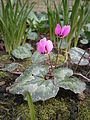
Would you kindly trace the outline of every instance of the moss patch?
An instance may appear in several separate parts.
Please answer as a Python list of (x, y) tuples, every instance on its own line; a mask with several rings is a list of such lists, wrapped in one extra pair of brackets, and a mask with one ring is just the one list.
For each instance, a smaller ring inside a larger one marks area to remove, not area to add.
[(66, 102), (63, 100), (61, 100), (53, 98), (49, 100), (44, 102), (41, 104), (37, 103), (35, 107), (36, 109), (37, 116), (38, 120), (57, 120), (55, 119), (62, 120), (60, 119), (65, 120), (69, 119), (70, 113), (67, 106)]
[(0, 79), (3, 78), (7, 77), (8, 76), (6, 72), (2, 72), (1, 70), (0, 75)]
[(25, 59), (25, 60), (20, 62), (20, 64), (22, 64), (25, 69), (32, 65), (31, 58), (29, 58)]
[[(90, 120), (90, 113), (89, 108), (90, 100), (88, 97), (85, 101), (79, 102), (80, 101), (75, 102), (74, 100), (70, 101), (70, 100), (66, 98), (67, 99), (60, 98), (62, 99), (57, 98), (53, 98), (43, 102), (41, 101), (34, 103), (34, 105), (36, 113), (36, 120), (70, 120), (71, 116), (74, 116), (74, 115), (77, 116), (73, 118), (75, 118), (75, 120)], [(29, 109), (27, 102), (25, 102), (19, 103), (22, 101), (20, 97), (18, 97), (16, 98), (18, 103), (19, 104), (15, 103), (15, 101), (14, 96), (12, 99), (8, 99), (1, 102), (0, 103), (0, 119), (2, 120), (6, 119), (10, 120), (13, 119), (11, 120), (16, 120), (20, 117), (22, 117), (22, 120), (30, 120)], [(79, 113), (78, 111), (77, 113), (76, 110), (77, 106), (79, 106)], [(73, 110), (71, 114), (71, 112), (69, 108), (73, 108), (75, 110)], [(72, 113), (74, 112), (76, 112), (76, 114), (78, 115), (75, 115), (75, 113)]]
[(75, 120), (90, 120), (90, 97), (86, 97), (88, 98), (84, 101), (80, 102), (80, 108), (77, 119)]
[[(62, 55), (60, 54), (59, 53), (58, 58), (57, 64), (60, 65), (63, 63), (64, 63), (65, 59), (66, 58)], [(56, 63), (56, 59), (57, 55), (54, 55), (53, 62)]]
[(3, 55), (0, 57), (0, 61), (6, 62), (6, 61), (10, 59), (10, 56), (8, 55)]

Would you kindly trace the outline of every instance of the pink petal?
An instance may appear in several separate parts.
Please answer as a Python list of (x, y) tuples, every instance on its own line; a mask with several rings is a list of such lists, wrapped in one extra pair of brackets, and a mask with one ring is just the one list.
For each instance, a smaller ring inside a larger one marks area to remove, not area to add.
[(58, 23), (55, 29), (55, 34), (58, 36), (60, 34), (61, 30), (61, 27)]
[(46, 40), (45, 36), (44, 38), (40, 40), (40, 43), (46, 45), (47, 38)]
[(70, 30), (70, 25), (66, 25), (68, 26), (63, 26), (62, 30), (61, 34), (62, 32), (62, 37), (65, 37), (69, 34)]
[(88, 59), (90, 63), (90, 56)]
[(44, 53), (42, 54), (44, 54), (46, 50), (45, 51), (46, 41), (47, 43), (46, 38), (44, 38), (40, 40), (37, 44), (37, 49), (40, 54)]
[(53, 45), (52, 41), (48, 40), (46, 46), (47, 54), (48, 54), (52, 51), (53, 47)]

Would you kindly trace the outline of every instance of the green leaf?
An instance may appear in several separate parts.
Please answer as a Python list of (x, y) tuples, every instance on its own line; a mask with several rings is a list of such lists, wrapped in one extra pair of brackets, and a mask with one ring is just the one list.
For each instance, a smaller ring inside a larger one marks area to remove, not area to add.
[(28, 102), (28, 104), (30, 111), (30, 116), (31, 120), (35, 120), (36, 116), (35, 118), (35, 111), (33, 103), (29, 92), (26, 93), (26, 94)]
[(81, 59), (81, 60), (81, 63), (80, 61), (79, 65), (86, 65), (90, 62), (88, 61), (89, 53), (88, 55), (87, 51), (83, 57), (82, 60), (81, 58), (82, 56), (83, 55), (85, 51), (83, 49), (76, 47), (72, 48), (69, 50), (70, 57), (73, 63), (78, 64), (78, 63), (80, 59)]
[(6, 65), (5, 68), (4, 68), (1, 70), (11, 72), (18, 68), (19, 64), (17, 63), (13, 63)]
[(80, 43), (85, 45), (88, 44), (89, 41), (87, 39), (83, 39), (79, 41), (81, 42)]
[[(33, 101), (36, 101), (43, 100), (43, 101), (56, 96), (57, 93), (59, 89), (59, 87), (58, 87), (54, 84), (53, 80), (47, 79), (49, 80), (45, 80), (43, 75), (43, 77), (40, 76), (39, 78), (39, 72), (36, 77), (34, 74), (32, 77), (32, 74), (29, 69), (27, 71), (20, 75), (20, 77), (18, 77), (15, 81), (15, 83), (11, 86), (10, 91), (11, 93), (16, 94), (21, 94), (25, 96), (26, 91), (29, 91)], [(37, 68), (40, 69), (41, 69), (42, 68)], [(38, 70), (40, 71), (42, 70)]]
[(70, 78), (67, 77), (63, 80), (60, 79), (62, 78), (58, 79), (58, 84), (56, 84), (60, 87), (64, 88), (64, 89), (73, 91), (75, 93), (82, 93), (86, 88), (86, 84), (77, 78), (76, 77)]
[(80, 1), (79, 0), (75, 0), (74, 4), (72, 8), (71, 21), (71, 25), (72, 29), (75, 24), (76, 21), (77, 23), (78, 12)]
[(33, 23), (36, 28), (36, 25), (38, 21), (38, 19), (36, 15), (32, 10), (28, 16), (28, 21), (31, 20), (33, 20)]
[(46, 13), (40, 13), (42, 12), (38, 13), (38, 21), (39, 23), (43, 21), (47, 21), (48, 19), (48, 17)]
[(29, 73), (27, 72), (29, 71), (31, 75), (37, 76), (41, 77), (39, 76), (43, 77), (43, 75), (45, 75), (49, 72), (49, 68), (50, 67), (37, 64), (33, 64), (32, 66), (25, 70), (25, 73)]
[(38, 38), (38, 34), (36, 32), (32, 32), (30, 29), (27, 36), (27, 39), (34, 40), (36, 40)]
[(62, 80), (64, 80), (67, 75), (69, 77), (73, 75), (73, 71), (70, 69), (66, 67), (67, 68), (61, 68), (55, 69), (53, 73), (56, 79), (59, 78)]
[(86, 37), (90, 42), (90, 32), (88, 31), (84, 31)]
[[(42, 62), (46, 60), (48, 60), (48, 55), (46, 54), (41, 54), (37, 51), (33, 53), (35, 54), (32, 55), (32, 63), (38, 63)], [(50, 55), (51, 59), (55, 56), (54, 55), (51, 51)]]
[[(26, 38), (24, 34), (26, 29), (26, 23), (28, 16), (28, 15), (32, 9), (34, 5), (34, 2), (32, 2), (29, 8), (28, 0), (24, 2), (21, 6), (20, 3), (21, 0), (16, 0), (14, 6), (12, 5), (14, 1), (8, 0), (7, 1), (5, 5), (4, 6), (3, 0), (1, 0), (1, 4), (2, 8), (0, 19), (0, 28), (3, 34), (5, 46), (6, 52), (8, 52), (10, 54), (13, 49), (18, 48), (16, 47), (20, 45), (24, 43), (23, 42), (25, 43)], [(22, 38), (24, 39), (22, 42)]]
[(26, 43), (25, 42), (24, 47), (30, 49), (28, 50), (33, 50), (32, 46), (31, 45), (31, 44)]
[(63, 5), (63, 9), (64, 13), (63, 11), (64, 17), (64, 25), (67, 25), (68, 23), (68, 0), (62, 0)]
[(90, 23), (89, 23), (84, 26), (85, 30), (89, 31), (90, 33)]
[(18, 48), (13, 50), (12, 53), (12, 54), (15, 58), (22, 59), (28, 58), (31, 57), (32, 54), (30, 50), (27, 48), (23, 46), (18, 46)]
[(86, 84), (81, 81), (77, 78), (74, 77), (72, 78), (69, 77), (73, 75), (73, 71), (71, 69), (67, 68), (59, 68), (55, 70), (54, 71), (54, 75), (55, 79), (54, 82), (56, 85), (56, 86), (64, 88), (64, 89), (73, 91), (75, 93), (79, 93), (83, 92), (86, 88)]

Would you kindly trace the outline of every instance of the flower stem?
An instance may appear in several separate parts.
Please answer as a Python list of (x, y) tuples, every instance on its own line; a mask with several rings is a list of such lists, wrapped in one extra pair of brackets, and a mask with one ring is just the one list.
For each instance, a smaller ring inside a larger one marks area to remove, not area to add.
[(55, 69), (57, 66), (58, 57), (61, 51), (62, 39), (61, 40), (60, 45), (58, 49), (58, 52), (56, 58), (56, 60)]
[(53, 72), (52, 61), (49, 53), (48, 55), (51, 68), (51, 69)]

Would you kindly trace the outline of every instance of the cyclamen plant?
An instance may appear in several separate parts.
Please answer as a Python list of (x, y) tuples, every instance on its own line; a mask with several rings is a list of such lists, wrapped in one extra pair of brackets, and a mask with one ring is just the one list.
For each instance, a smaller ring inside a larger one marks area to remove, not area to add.
[[(70, 25), (64, 25), (61, 29), (61, 27), (58, 23), (55, 29), (55, 33), (57, 37), (57, 39), (58, 40), (58, 38), (62, 38), (61, 39), (60, 45), (58, 49), (58, 53), (56, 59), (56, 64), (57, 66), (58, 56), (61, 50), (62, 40), (62, 39), (68, 35), (70, 31)], [(58, 41), (57, 41), (57, 42), (58, 42)]]
[[(73, 91), (75, 93), (82, 93), (86, 88), (86, 84), (79, 80), (78, 78), (74, 77), (73, 76), (73, 70), (69, 68), (65, 67), (59, 67), (59, 68), (52, 66), (52, 59), (51, 52), (53, 48), (53, 44), (51, 40), (47, 40), (45, 37), (35, 44), (37, 45), (37, 50), (32, 56), (32, 66), (31, 66), (27, 69), (16, 79), (14, 84), (11, 86), (10, 91), (12, 93), (17, 94), (21, 94), (25, 96), (25, 95), (27, 91), (29, 92), (31, 96), (33, 101), (35, 101), (33, 102), (41, 100), (43, 101), (56, 96), (58, 92), (60, 87), (61, 87), (67, 90), (67, 89)], [(69, 34), (70, 30), (70, 26), (65, 26), (62, 28), (58, 25), (55, 30), (57, 35), (60, 35), (61, 38), (65, 37)], [(44, 65), (44, 61), (48, 60), (47, 61), (49, 60), (50, 64), (50, 65), (47, 64), (45, 63)], [(51, 70), (53, 71), (50, 71), (50, 66), (51, 65)], [(59, 26), (59, 32), (57, 28)]]

